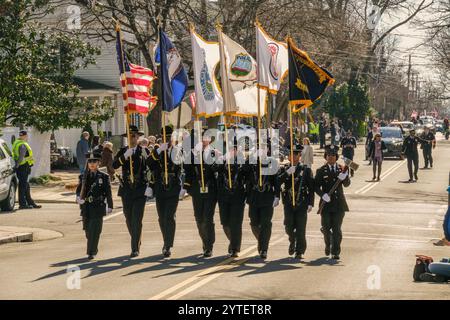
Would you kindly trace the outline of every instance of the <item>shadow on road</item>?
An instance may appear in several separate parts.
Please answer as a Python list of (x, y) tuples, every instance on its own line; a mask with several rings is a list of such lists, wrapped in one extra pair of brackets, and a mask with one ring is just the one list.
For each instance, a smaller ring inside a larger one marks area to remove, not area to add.
[(306, 266), (321, 266), (325, 265), (334, 266), (339, 266), (341, 267), (345, 265), (341, 264), (340, 265), (340, 261), (328, 258), (329, 257), (323, 257), (315, 260), (310, 261), (306, 263)]
[(85, 258), (74, 259), (57, 263), (50, 265), (52, 267), (64, 267), (64, 269), (48, 274), (32, 281), (31, 282), (41, 281), (42, 280), (67, 274), (67, 268), (76, 266), (81, 270), (90, 270), (89, 274), (82, 278), (86, 278), (104, 273), (126, 268), (131, 266), (138, 265), (146, 263), (152, 263), (157, 262), (163, 260), (162, 256), (159, 254), (155, 255), (136, 259), (132, 259), (128, 256), (122, 256), (104, 260), (93, 261), (89, 261)]
[[(159, 263), (148, 267), (143, 269), (137, 270), (124, 275), (122, 276), (128, 276), (148, 272), (170, 269), (175, 269), (173, 271), (159, 275), (154, 276), (153, 278), (158, 278), (177, 274), (181, 274), (194, 271), (199, 271), (210, 267), (215, 265), (224, 259), (225, 256), (220, 256), (212, 258), (206, 259), (199, 255), (192, 255), (186, 257), (174, 259), (161, 259), (155, 262)], [(184, 264), (191, 264), (189, 265), (182, 265)]]

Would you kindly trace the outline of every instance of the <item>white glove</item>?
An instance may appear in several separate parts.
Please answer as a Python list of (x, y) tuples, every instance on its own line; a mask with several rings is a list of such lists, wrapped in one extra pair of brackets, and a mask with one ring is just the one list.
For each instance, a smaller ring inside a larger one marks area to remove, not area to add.
[(184, 199), (185, 196), (187, 192), (185, 189), (181, 189), (179, 195), (179, 199)]
[(295, 173), (296, 168), (295, 166), (291, 166), (288, 170), (287, 168), (287, 171), (286, 171), (288, 175), (291, 175)]
[(313, 207), (310, 205), (308, 205), (307, 213), (308, 211), (308, 213), (312, 211)]
[(279, 200), (281, 200), (277, 197), (274, 198), (273, 206), (274, 208), (278, 206), (279, 204)]
[(168, 143), (163, 143), (161, 144), (160, 144), (158, 149), (157, 150), (158, 155), (162, 154), (160, 153), (167, 150), (168, 148)]
[(128, 148), (124, 154), (125, 159), (127, 159), (131, 156), (132, 156), (134, 152), (134, 148)]
[(338, 175), (338, 179), (342, 181), (346, 179), (348, 176), (348, 171), (344, 172), (343, 172)]
[(153, 191), (151, 187), (147, 187), (145, 191), (145, 195), (144, 193), (145, 196), (150, 198), (153, 197)]
[(108, 207), (106, 210), (107, 214), (108, 214), (112, 213), (113, 209)]
[(196, 144), (194, 148), (195, 152), (199, 153), (200, 152), (202, 151), (203, 147), (203, 146), (202, 142), (200, 142)]
[(324, 195), (323, 193), (322, 200), (326, 202), (327, 202), (327, 203), (331, 201), (331, 200), (328, 194), (326, 192)]
[(85, 200), (81, 199), (78, 195), (76, 198), (76, 202), (80, 205), (84, 204), (85, 202)]

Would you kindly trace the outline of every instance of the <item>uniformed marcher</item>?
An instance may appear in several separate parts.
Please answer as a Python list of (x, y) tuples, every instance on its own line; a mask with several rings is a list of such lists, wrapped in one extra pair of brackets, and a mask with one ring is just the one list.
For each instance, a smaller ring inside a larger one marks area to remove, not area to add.
[(433, 169), (433, 164), (432, 149), (434, 149), (436, 145), (436, 141), (435, 136), (430, 130), (429, 127), (425, 126), (424, 131), (420, 137), (421, 141), (421, 148), (423, 151), (424, 163), (424, 169), (428, 169), (429, 164), (431, 169), (432, 167)]
[(407, 164), (409, 176), (409, 182), (414, 182), (413, 175), (413, 164), (414, 166), (414, 176), (415, 180), (418, 180), (419, 157), (417, 148), (420, 140), (415, 134), (415, 130), (411, 128), (410, 135), (404, 139), (402, 150), (402, 154), (406, 155), (407, 159)]
[[(213, 253), (213, 248), (215, 241), (215, 232), (214, 215), (217, 202), (217, 189), (216, 178), (213, 166), (217, 151), (210, 146), (211, 139), (205, 135), (201, 142), (197, 143), (191, 153), (191, 164), (184, 164), (185, 174), (185, 180), (184, 187), (192, 198), (193, 209), (198, 231), (202, 241), (203, 247), (203, 257), (211, 257)], [(201, 172), (203, 167), (203, 185)], [(194, 139), (194, 133), (190, 138)]]
[(26, 131), (23, 130), (19, 132), (19, 137), (14, 142), (12, 146), (13, 159), (15, 160), (15, 169), (18, 180), (18, 191), (19, 209), (30, 209), (34, 208), (38, 209), (42, 207), (36, 204), (31, 197), (30, 186), (28, 180), (32, 167), (34, 163), (33, 154), (32, 150), (27, 141), (28, 136)]
[[(233, 147), (230, 149), (230, 153), (223, 157), (222, 163), (216, 166), (218, 174), (217, 180), (218, 192), (218, 200), (220, 219), (222, 225), (226, 236), (229, 241), (228, 252), (231, 257), (237, 257), (241, 249), (242, 233), (242, 226), (245, 207), (246, 193), (246, 182), (248, 177), (249, 167), (245, 162), (245, 157), (243, 153), (238, 150), (237, 139), (234, 139)], [(230, 163), (231, 189), (228, 169), (228, 163)]]
[[(147, 165), (147, 159), (148, 155), (144, 149), (136, 143), (141, 134), (136, 126), (131, 125), (129, 128), (130, 136), (129, 146), (125, 146), (119, 150), (115, 157), (113, 164), (114, 169), (122, 168), (122, 174), (119, 178), (120, 184), (118, 194), (122, 199), (123, 209), (126, 220), (127, 227), (131, 237), (131, 258), (138, 257), (141, 243), (142, 227), (142, 223), (147, 196), (150, 196), (149, 191), (147, 175), (148, 166)], [(131, 176), (130, 165), (130, 158), (132, 159), (133, 169), (133, 176)]]
[[(355, 151), (355, 149), (357, 146), (357, 142), (355, 138), (354, 136), (353, 138), (352, 131), (348, 130), (345, 137), (341, 140), (342, 156), (348, 159), (353, 160)], [(350, 169), (350, 173), (353, 178), (354, 172), (354, 171)]]
[(76, 202), (80, 205), (83, 227), (87, 240), (87, 253), (89, 261), (94, 259), (98, 252), (98, 245), (103, 224), (103, 218), (107, 213), (111, 213), (113, 208), (113, 202), (110, 181), (108, 175), (98, 170), (101, 158), (101, 154), (92, 152), (86, 154), (87, 164), (87, 169), (83, 174), (79, 176), (79, 183), (76, 192)]
[[(315, 178), (315, 191), (321, 198), (319, 207), (323, 205), (323, 209), (321, 212), (321, 230), (324, 236), (325, 248), (325, 256), (332, 255), (332, 259), (340, 259), (342, 236), (342, 232), (341, 228), (345, 214), (349, 210), (344, 193), (343, 188), (350, 186), (350, 179), (347, 170), (342, 166), (337, 164), (339, 147), (328, 145), (325, 148), (324, 158), (328, 162), (317, 170)], [(338, 180), (341, 182), (332, 194), (329, 194), (331, 190)]]
[[(259, 177), (260, 172), (259, 163), (250, 165), (249, 179), (247, 182), (247, 202), (249, 206), (249, 213), (251, 229), (258, 242), (258, 251), (261, 258), (266, 260), (272, 229), (272, 220), (275, 207), (279, 205), (280, 195), (280, 188), (278, 178), (278, 172), (269, 175), (265, 174), (265, 170), (270, 171), (269, 166), (276, 165), (273, 163), (275, 159), (269, 156), (266, 161), (262, 161), (261, 165), (262, 179), (262, 186), (260, 186)], [(261, 148), (258, 155), (260, 159), (267, 154), (267, 149)]]
[[(286, 232), (289, 237), (289, 255), (295, 254), (295, 259), (302, 259), (307, 247), (306, 236), (307, 213), (311, 212), (314, 205), (314, 196), (315, 194), (313, 174), (310, 168), (300, 163), (301, 153), (303, 147), (295, 144), (293, 152), (293, 159), (290, 163), (283, 166), (280, 171), (279, 180), (282, 190), (282, 197), (284, 208), (284, 223)], [(294, 193), (295, 205), (293, 205), (292, 178), (294, 174)]]
[[(166, 125), (166, 143), (159, 145), (155, 145), (152, 151), (149, 160), (149, 166), (152, 173), (153, 180), (150, 184), (154, 192), (156, 200), (156, 207), (158, 215), (158, 220), (164, 243), (162, 250), (163, 257), (170, 257), (174, 241), (176, 225), (176, 212), (180, 198), (182, 198), (185, 191), (181, 186), (181, 167), (180, 162), (173, 160), (180, 155), (176, 147), (173, 147), (171, 138), (173, 131), (172, 127)], [(167, 152), (167, 184), (165, 180), (165, 159), (164, 152)]]

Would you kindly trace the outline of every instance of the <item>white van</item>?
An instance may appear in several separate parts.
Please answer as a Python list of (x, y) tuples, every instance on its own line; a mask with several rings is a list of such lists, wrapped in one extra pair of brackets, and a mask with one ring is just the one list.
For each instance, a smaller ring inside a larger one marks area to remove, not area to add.
[(15, 201), (18, 182), (16, 175), (14, 171), (14, 161), (12, 157), (12, 153), (6, 142), (2, 139), (0, 139), (0, 208), (5, 211), (10, 211), (14, 210)]

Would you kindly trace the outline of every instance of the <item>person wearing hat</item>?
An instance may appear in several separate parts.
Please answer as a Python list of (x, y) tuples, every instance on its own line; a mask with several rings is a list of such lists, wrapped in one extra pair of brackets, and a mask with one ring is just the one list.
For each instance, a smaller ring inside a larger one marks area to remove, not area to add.
[[(314, 184), (314, 180), (311, 168), (300, 163), (301, 155), (303, 148), (300, 144), (296, 144), (293, 150), (293, 158), (290, 159), (290, 163), (281, 168), (279, 176), (279, 181), (282, 188), (282, 197), (284, 208), (284, 220), (285, 230), (289, 238), (289, 243), (288, 255), (295, 255), (295, 259), (302, 259), (307, 247), (306, 238), (307, 213), (311, 212), (314, 205), (314, 198), (315, 194)], [(292, 175), (294, 175), (294, 201), (293, 203), (292, 182)]]
[[(190, 163), (184, 164), (185, 174), (185, 178), (184, 187), (189, 195), (191, 195), (195, 218), (199, 234), (201, 238), (203, 246), (203, 256), (206, 258), (211, 257), (213, 253), (213, 246), (215, 242), (215, 232), (214, 215), (217, 202), (217, 187), (215, 173), (213, 166), (218, 152), (210, 146), (211, 138), (204, 134), (205, 130), (203, 128), (202, 141), (195, 144), (195, 136), (192, 130), (191, 137), (192, 145), (195, 145), (190, 155), (191, 156)], [(203, 185), (202, 182), (202, 167), (203, 169)]]
[[(220, 219), (222, 226), (226, 236), (229, 241), (228, 252), (231, 257), (237, 257), (241, 249), (242, 235), (242, 227), (245, 208), (246, 192), (246, 181), (248, 177), (249, 168), (244, 154), (244, 150), (238, 151), (237, 137), (235, 136), (231, 147), (225, 156), (220, 156), (216, 169), (218, 174), (217, 179), (217, 186), (219, 195), (218, 200)], [(228, 171), (228, 165), (230, 167), (230, 176)], [(230, 185), (230, 177), (231, 175), (231, 188)]]
[(98, 170), (101, 159), (101, 154), (93, 151), (86, 154), (87, 164), (87, 169), (83, 174), (79, 176), (79, 182), (76, 191), (76, 202), (80, 205), (83, 227), (87, 240), (87, 253), (89, 261), (94, 259), (98, 252), (98, 245), (103, 224), (103, 218), (107, 213), (111, 213), (113, 208), (113, 202), (110, 181), (108, 175)]
[[(172, 136), (173, 130), (171, 126), (166, 126), (165, 132), (167, 142), (159, 145), (155, 145), (149, 158), (149, 167), (152, 173), (152, 181), (150, 181), (150, 185), (155, 196), (156, 200), (156, 206), (159, 224), (163, 239), (164, 244), (162, 250), (163, 257), (170, 257), (171, 253), (171, 248), (173, 247), (176, 225), (175, 219), (177, 207), (179, 202), (179, 198), (184, 196), (185, 190), (182, 190), (181, 181), (181, 168), (180, 161), (174, 161), (180, 154), (178, 148), (172, 145)], [(167, 168), (168, 182), (165, 181), (165, 159), (164, 152), (167, 152)], [(160, 133), (163, 134), (163, 129)]]
[[(345, 214), (349, 210), (344, 193), (343, 187), (349, 187), (351, 182), (348, 174), (348, 170), (344, 171), (344, 167), (337, 164), (339, 147), (332, 145), (327, 145), (325, 148), (324, 158), (328, 162), (317, 170), (315, 178), (315, 192), (321, 197), (320, 204), (325, 203), (321, 214), (321, 231), (324, 235), (325, 251), (326, 256), (332, 255), (332, 259), (339, 260), (341, 251), (342, 233), (341, 228)], [(328, 194), (333, 187), (339, 180), (339, 184), (333, 194)]]
[[(128, 142), (128, 146), (121, 148), (116, 155), (113, 162), (114, 169), (122, 168), (122, 174), (119, 178), (120, 184), (118, 194), (122, 198), (123, 210), (126, 220), (126, 225), (131, 237), (131, 251), (130, 258), (138, 257), (141, 243), (142, 227), (142, 223), (147, 196), (150, 191), (148, 184), (147, 173), (148, 167), (147, 163), (148, 155), (145, 149), (138, 144), (138, 140), (141, 135), (137, 127), (132, 124), (129, 128), (130, 141)], [(133, 175), (131, 175), (130, 165), (131, 161), (133, 165)], [(127, 133), (122, 136), (126, 137)]]
[[(355, 149), (357, 146), (357, 142), (355, 138), (353, 137), (352, 132), (351, 130), (348, 130), (345, 137), (342, 138), (341, 143), (342, 152), (342, 156), (348, 159), (353, 160), (355, 151)], [(354, 172), (354, 171), (350, 169), (350, 173), (353, 178)]]
[[(277, 161), (272, 157), (268, 156), (268, 149), (262, 146), (258, 152), (258, 163), (249, 165), (249, 178), (247, 182), (247, 203), (249, 206), (249, 213), (251, 229), (258, 242), (258, 251), (261, 259), (266, 259), (272, 230), (272, 219), (275, 207), (279, 206), (280, 194), (280, 188), (277, 174), (269, 174), (270, 168)], [(262, 184), (260, 186), (260, 171), (261, 173)], [(262, 161), (260, 170), (259, 161)]]
[(12, 146), (13, 159), (15, 160), (15, 170), (18, 181), (19, 205), (19, 209), (32, 209), (34, 208), (38, 209), (42, 207), (35, 203), (31, 196), (30, 187), (28, 180), (31, 172), (31, 167), (34, 165), (33, 152), (30, 146), (27, 141), (28, 140), (28, 136), (26, 131), (23, 130), (19, 132), (19, 137), (14, 142)]
[[(406, 155), (407, 159), (407, 164), (409, 176), (408, 182), (414, 182), (418, 180), (418, 176), (419, 158), (418, 151), (417, 147), (421, 140), (415, 135), (415, 129), (411, 129), (409, 133), (410, 135), (404, 139), (402, 149), (402, 155)], [(413, 164), (414, 166), (414, 172), (413, 171)]]

